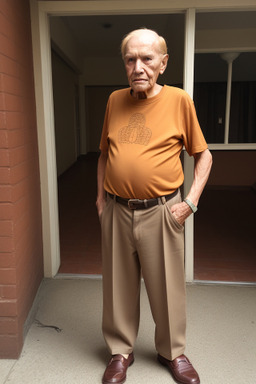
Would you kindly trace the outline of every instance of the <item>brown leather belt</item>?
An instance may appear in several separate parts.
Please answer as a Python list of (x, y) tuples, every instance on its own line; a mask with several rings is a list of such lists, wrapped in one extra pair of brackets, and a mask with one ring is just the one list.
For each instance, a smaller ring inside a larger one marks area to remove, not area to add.
[(126, 206), (132, 210), (141, 209), (146, 209), (155, 206), (159, 204), (159, 199), (164, 198), (166, 202), (167, 201), (174, 197), (178, 192), (178, 188), (176, 191), (170, 194), (158, 198), (146, 199), (128, 199), (124, 198), (108, 193), (108, 195), (118, 203), (123, 205)]

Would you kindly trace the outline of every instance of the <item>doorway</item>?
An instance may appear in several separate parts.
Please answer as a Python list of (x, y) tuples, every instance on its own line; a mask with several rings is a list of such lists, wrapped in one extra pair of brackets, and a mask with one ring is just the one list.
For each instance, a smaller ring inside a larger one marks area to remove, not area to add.
[[(75, 39), (84, 55), (84, 70), (80, 77), (60, 53), (55, 41), (53, 45), (52, 58), (53, 89), (55, 112), (55, 132), (58, 186), (59, 229), (60, 235), (60, 267), (57, 273), (64, 274), (101, 274), (100, 227), (95, 206), (96, 194), (96, 180), (97, 162), (101, 132), (108, 97), (111, 92), (119, 88), (127, 87), (127, 82), (122, 63), (119, 47), (122, 37), (133, 29), (145, 27), (156, 30), (161, 34), (165, 35), (170, 42), (169, 49), (172, 53), (172, 61), (165, 75), (160, 81), (168, 84), (182, 86), (184, 61), (184, 35), (185, 19), (184, 14), (173, 14), (170, 15), (102, 16), (94, 16), (51, 18), (51, 29), (56, 32), (58, 25), (63, 25)], [(84, 116), (80, 120), (85, 122), (85, 127), (80, 127), (86, 140), (86, 148), (84, 154), (80, 147), (80, 156), (74, 156), (75, 132), (70, 116), (74, 115), (74, 96), (70, 95), (73, 83), (82, 82), (84, 97), (84, 104), (81, 111)], [(65, 97), (73, 99), (62, 108), (62, 101)], [(64, 141), (63, 133), (67, 136), (69, 140)], [(170, 39), (175, 32), (176, 40)], [(101, 55), (108, 55), (102, 59)], [(103, 73), (105, 78), (100, 78)]]
[[(45, 276), (51, 277), (55, 275), (59, 267), (59, 240), (58, 220), (55, 219), (58, 217), (57, 198), (56, 193), (57, 189), (56, 184), (56, 163), (54, 141), (52, 137), (52, 131), (54, 126), (52, 108), (52, 101), (51, 78), (49, 71), (50, 66), (50, 54), (49, 15), (54, 16), (66, 14), (69, 12), (75, 15), (88, 14), (92, 15), (103, 14), (108, 15), (113, 13), (121, 15), (128, 12), (127, 10), (116, 8), (117, 3), (113, 9), (113, 4), (108, 1), (104, 2), (104, 7), (100, 10), (96, 1), (91, 5), (87, 2), (77, 2), (69, 6), (68, 2), (59, 2), (49, 3), (40, 2), (31, 2), (34, 60), (36, 70), (35, 74), (36, 86), (37, 111), (39, 148), (40, 156), (40, 166), (42, 197), (43, 225), (44, 247), (44, 254)], [(185, 66), (189, 73), (190, 78), (188, 82), (191, 88), (192, 68), (189, 72), (192, 62), (191, 57), (193, 56), (189, 50), (193, 45), (188, 35), (186, 41), (188, 40), (186, 49), (190, 58), (189, 67), (186, 60)], [(155, 4), (149, 3), (147, 10), (145, 12), (156, 14)], [(140, 13), (142, 8), (139, 0), (134, 6), (133, 13)], [(160, 2), (157, 6), (161, 13), (166, 14), (167, 10), (165, 5)], [(169, 13), (178, 11), (170, 4), (168, 11)], [(101, 81), (103, 85), (106, 80), (105, 73), (101, 73)], [(99, 59), (90, 62), (94, 68)], [(193, 14), (192, 10), (187, 10), (187, 16)], [(181, 72), (184, 71), (180, 67), (175, 69)], [(115, 60), (110, 62), (112, 69), (114, 64)], [(84, 141), (82, 140), (81, 146), (84, 147)], [(255, 150), (255, 144), (250, 147)], [(226, 7), (219, 6), (219, 10)], [(202, 36), (206, 35), (202, 29)], [(119, 86), (123, 82), (118, 80)], [(185, 5), (181, 2), (180, 6)], [(212, 4), (210, 8), (214, 9)], [(108, 59), (104, 60), (109, 63)]]

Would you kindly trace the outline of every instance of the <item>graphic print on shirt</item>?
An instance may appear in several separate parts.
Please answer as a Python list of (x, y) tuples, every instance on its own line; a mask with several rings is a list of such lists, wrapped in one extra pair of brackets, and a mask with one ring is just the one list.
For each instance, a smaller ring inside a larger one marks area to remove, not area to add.
[(149, 142), (152, 134), (152, 132), (149, 128), (145, 126), (146, 120), (145, 116), (143, 114), (139, 113), (134, 113), (136, 114), (131, 115), (128, 126), (122, 127), (119, 131), (118, 139), (119, 143), (134, 144), (144, 145), (148, 145)]

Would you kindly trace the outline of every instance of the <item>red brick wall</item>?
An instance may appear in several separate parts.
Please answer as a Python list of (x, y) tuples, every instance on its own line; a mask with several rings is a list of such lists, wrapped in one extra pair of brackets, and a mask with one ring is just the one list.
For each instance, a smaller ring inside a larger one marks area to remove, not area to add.
[(0, 5), (0, 358), (18, 358), (23, 345), (23, 327), (43, 276), (42, 234), (41, 219), (40, 188), (35, 103), (31, 35), (29, 0), (1, 0)]

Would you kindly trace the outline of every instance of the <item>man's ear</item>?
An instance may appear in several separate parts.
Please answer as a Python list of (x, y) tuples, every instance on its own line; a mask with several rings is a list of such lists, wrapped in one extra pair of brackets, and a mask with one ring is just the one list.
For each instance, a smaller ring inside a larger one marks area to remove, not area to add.
[(169, 56), (170, 55), (167, 54), (163, 55), (163, 56), (161, 64), (160, 72), (161, 76), (164, 72), (167, 66), (168, 61), (169, 57)]

